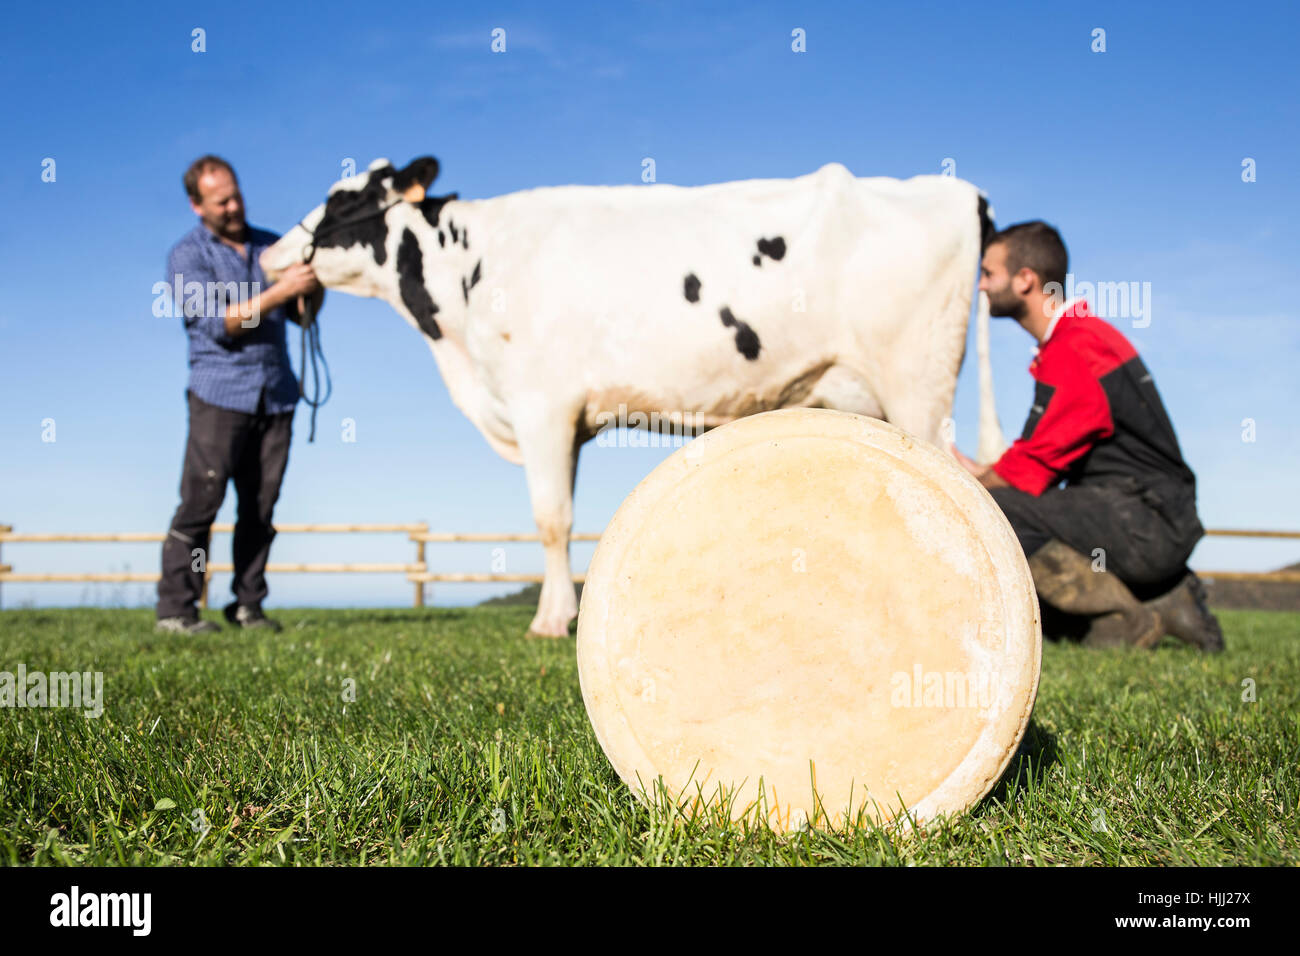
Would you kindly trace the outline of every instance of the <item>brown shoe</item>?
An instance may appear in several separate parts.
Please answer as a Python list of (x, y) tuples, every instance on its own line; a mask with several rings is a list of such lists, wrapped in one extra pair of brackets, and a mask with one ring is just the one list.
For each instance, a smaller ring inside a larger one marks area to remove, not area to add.
[(1152, 648), (1165, 633), (1164, 625), (1155, 609), (1144, 606), (1118, 577), (1108, 571), (1093, 571), (1091, 560), (1057, 539), (1052, 539), (1029, 558), (1029, 566), (1040, 598), (1059, 610), (1070, 614), (1083, 615), (1092, 619), (1083, 643), (1091, 647), (1128, 646)]
[(1154, 599), (1144, 602), (1145, 606), (1158, 613), (1164, 623), (1166, 632), (1207, 653), (1218, 653), (1224, 649), (1224, 637), (1218, 620), (1208, 607), (1204, 585), (1194, 572), (1189, 570), (1174, 588)]

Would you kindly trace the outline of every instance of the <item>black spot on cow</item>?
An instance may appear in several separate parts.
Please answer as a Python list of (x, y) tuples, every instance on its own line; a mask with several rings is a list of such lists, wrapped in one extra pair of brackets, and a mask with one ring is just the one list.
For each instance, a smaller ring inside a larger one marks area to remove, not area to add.
[(396, 172), (390, 164), (370, 172), (365, 186), (358, 190), (339, 190), (328, 197), (323, 217), (314, 230), (313, 244), (317, 248), (337, 247), (346, 248), (360, 244), (370, 247), (376, 263), (382, 265), (386, 260), (387, 222), (381, 211), (387, 199), (384, 179), (396, 176)]
[(445, 248), (445, 236), (444, 232), (440, 229), (438, 233), (439, 244), (441, 248)]
[(699, 300), (699, 294), (701, 286), (700, 280), (692, 273), (686, 276), (684, 282), (684, 294), (687, 301), (691, 303), (697, 303)]
[(757, 254), (752, 257), (752, 262), (754, 266), (761, 266), (761, 256)]
[(466, 304), (468, 304), (468, 299), (469, 291), (481, 280), (481, 258), (475, 266), (471, 277), (467, 280), (462, 277), (462, 288)]
[(979, 228), (981, 239), (981, 254), (985, 250), (996, 232), (996, 227), (988, 212), (989, 205), (987, 199), (981, 194), (978, 199), (978, 206)]
[(736, 347), (747, 360), (756, 360), (759, 354), (761, 346), (758, 336), (746, 323), (740, 323), (735, 336)]
[(759, 338), (752, 328), (742, 321), (735, 318), (728, 306), (720, 309), (721, 320), (724, 327), (736, 328), (735, 343), (738, 350), (746, 359), (751, 361), (757, 359), (761, 348)]
[(783, 237), (778, 236), (772, 239), (760, 238), (757, 241), (758, 256), (754, 259), (755, 266), (759, 264), (762, 255), (766, 255), (776, 261), (782, 260), (786, 252), (786, 245)]
[(463, 248), (467, 251), (469, 250), (468, 237), (468, 232), (467, 227), (463, 227), (461, 231), (462, 243)]
[(441, 337), (440, 328), (434, 316), (440, 310), (432, 299), (424, 281), (422, 252), (418, 239), (409, 229), (405, 229), (398, 249), (396, 266), (399, 278), (399, 290), (404, 304), (415, 319), (421, 331), (435, 341)]
[(448, 222), (448, 226), (453, 244), (459, 242), (459, 234), (453, 220), (449, 218)]
[(420, 210), (426, 220), (431, 227), (437, 227), (443, 206), (449, 202), (457, 200), (459, 194), (454, 193), (439, 197), (428, 197), (419, 203)]

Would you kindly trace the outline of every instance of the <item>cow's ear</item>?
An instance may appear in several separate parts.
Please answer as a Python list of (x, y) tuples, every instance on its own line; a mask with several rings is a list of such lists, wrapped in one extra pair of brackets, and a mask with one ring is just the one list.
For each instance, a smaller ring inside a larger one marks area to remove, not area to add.
[(415, 159), (395, 175), (392, 189), (403, 195), (408, 201), (419, 202), (424, 198), (425, 192), (437, 176), (439, 169), (438, 161), (430, 156)]

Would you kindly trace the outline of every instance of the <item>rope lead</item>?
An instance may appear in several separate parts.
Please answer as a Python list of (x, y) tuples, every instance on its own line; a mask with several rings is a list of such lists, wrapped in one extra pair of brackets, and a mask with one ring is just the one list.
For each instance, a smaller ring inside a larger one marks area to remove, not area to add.
[[(304, 320), (302, 328), (300, 357), (300, 397), (311, 409), (309, 443), (314, 443), (317, 410), (327, 402), (332, 392), (332, 381), (320, 342), (320, 328), (316, 320), (311, 301), (308, 297), (300, 297), (299, 302), (300, 314)], [(312, 376), (312, 398), (307, 396), (306, 382), (309, 368)], [(321, 396), (321, 371), (324, 367), (325, 393)]]

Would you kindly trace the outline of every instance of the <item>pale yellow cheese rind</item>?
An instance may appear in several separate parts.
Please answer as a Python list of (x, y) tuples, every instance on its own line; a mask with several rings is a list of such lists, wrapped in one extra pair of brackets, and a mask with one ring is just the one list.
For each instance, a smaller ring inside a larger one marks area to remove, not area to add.
[(798, 408), (744, 418), (692, 441), (655, 469), (627, 498), (607, 528), (590, 565), (580, 608), (577, 652), (584, 702), (600, 743), (620, 777), (637, 792), (661, 784), (674, 801), (726, 802), (731, 818), (756, 817), (779, 829), (794, 829), (805, 821), (838, 827), (859, 820), (925, 819), (965, 811), (991, 789), (1018, 746), (1033, 706), (1040, 666), (1041, 635), (1032, 578), (1012, 530), (987, 492), (948, 455), (879, 420), (828, 410)]

